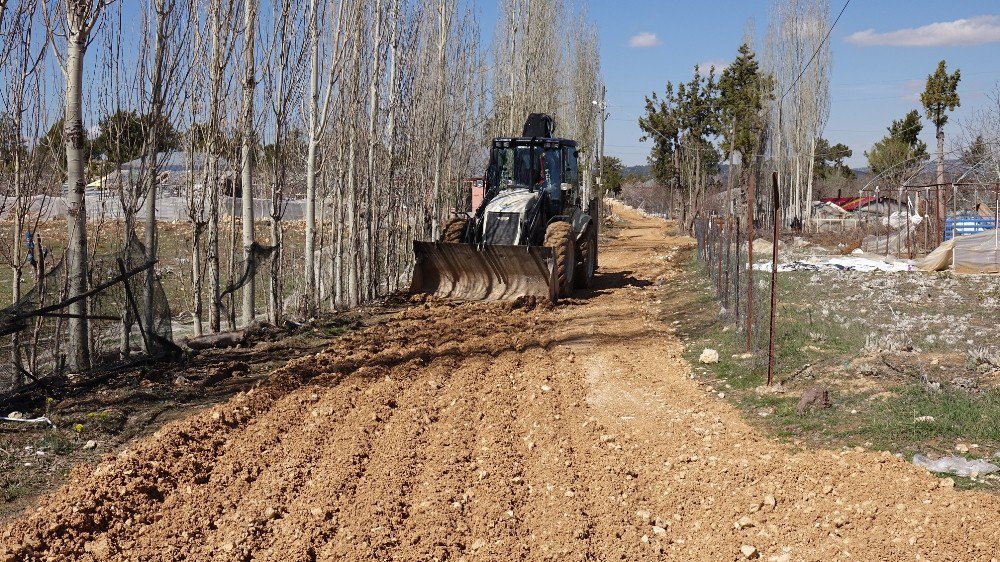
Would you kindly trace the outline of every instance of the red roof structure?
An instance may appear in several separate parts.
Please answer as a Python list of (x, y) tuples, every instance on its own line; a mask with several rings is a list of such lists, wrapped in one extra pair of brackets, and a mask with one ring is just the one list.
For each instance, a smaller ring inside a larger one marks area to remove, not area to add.
[(821, 198), (820, 200), (825, 203), (831, 203), (836, 205), (847, 211), (852, 212), (875, 202), (875, 196), (867, 196), (865, 197), (835, 197)]

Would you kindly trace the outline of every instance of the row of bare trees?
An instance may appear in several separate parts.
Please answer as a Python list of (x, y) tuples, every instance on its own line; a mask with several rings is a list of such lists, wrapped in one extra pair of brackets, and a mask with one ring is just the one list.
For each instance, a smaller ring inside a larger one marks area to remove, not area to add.
[[(451, 209), (462, 205), (462, 178), (481, 175), (489, 137), (517, 133), (527, 112), (555, 114), (562, 135), (577, 138), (586, 152), (596, 147), (599, 111), (594, 103), (601, 86), (597, 33), (582, 11), (559, 0), (503, 0), (492, 54), (483, 46), (473, 6), (459, 0), (25, 0), (11, 4), (0, 0), (0, 74), (5, 111), (0, 117), (5, 162), (0, 170), (4, 198), (0, 214), (13, 220), (13, 249), (4, 256), (14, 273), (14, 300), (22, 293), (26, 223), (42, 216), (31, 203), (41, 194), (65, 199), (67, 296), (88, 290), (88, 204), (93, 205), (87, 185), (117, 170), (116, 181), (100, 184), (101, 198), (112, 188), (123, 218), (123, 249), (139, 250), (146, 260), (159, 259), (158, 212), (166, 182), (165, 162), (184, 164), (183, 182), (170, 178), (173, 191), (178, 184), (189, 229), (190, 257), (184, 260), (191, 301), (170, 303), (175, 310), (191, 310), (194, 334), (220, 331), (264, 317), (276, 323), (287, 313), (304, 316), (358, 305), (398, 289), (409, 277), (412, 240), (435, 237)], [(89, 366), (86, 299), (68, 309), (70, 370)], [(98, 128), (103, 143), (116, 147), (95, 157), (93, 131)], [(290, 204), (303, 201), (302, 221), (284, 218)], [(147, 311), (157, 273), (151, 268), (146, 274)]]

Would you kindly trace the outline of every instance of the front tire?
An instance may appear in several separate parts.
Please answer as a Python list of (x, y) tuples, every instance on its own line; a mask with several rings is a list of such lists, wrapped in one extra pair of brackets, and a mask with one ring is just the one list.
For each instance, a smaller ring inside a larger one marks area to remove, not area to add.
[(575, 287), (581, 289), (590, 289), (593, 285), (597, 263), (597, 258), (598, 242), (596, 232), (592, 225), (588, 226), (584, 237), (581, 242), (581, 249), (582, 259), (579, 265), (580, 269), (576, 272), (575, 281)]
[(555, 299), (569, 297), (572, 293), (576, 260), (575, 251), (575, 244), (573, 239), (571, 226), (568, 222), (557, 221), (547, 227), (543, 245), (552, 249), (555, 262)]
[(467, 220), (463, 218), (451, 218), (446, 224), (442, 232), (441, 239), (442, 242), (453, 243), (459, 243), (463, 242), (465, 228), (466, 226)]

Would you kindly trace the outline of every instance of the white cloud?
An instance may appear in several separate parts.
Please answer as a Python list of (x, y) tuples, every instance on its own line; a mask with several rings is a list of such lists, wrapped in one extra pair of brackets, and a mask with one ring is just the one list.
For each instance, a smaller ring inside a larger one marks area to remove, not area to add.
[(917, 28), (908, 28), (878, 34), (872, 29), (856, 32), (846, 38), (847, 42), (864, 46), (936, 47), (945, 46), (966, 46), (1000, 42), (1000, 16), (985, 15), (964, 19), (960, 19), (948, 22), (937, 22)]
[(698, 64), (700, 71), (707, 74), (710, 68), (715, 67), (715, 73), (719, 74), (729, 66), (729, 62), (722, 60), (708, 60), (702, 62)]
[(634, 48), (649, 48), (662, 45), (662, 41), (654, 33), (646, 32), (642, 32), (629, 38), (629, 47)]

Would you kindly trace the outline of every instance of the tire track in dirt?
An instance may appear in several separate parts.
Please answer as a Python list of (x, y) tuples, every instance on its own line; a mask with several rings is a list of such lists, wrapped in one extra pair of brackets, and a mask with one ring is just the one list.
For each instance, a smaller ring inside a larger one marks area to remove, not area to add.
[(883, 452), (795, 450), (760, 434), (704, 385), (690, 378), (681, 343), (660, 317), (663, 294), (691, 241), (666, 234), (666, 224), (618, 207), (630, 224), (603, 251), (597, 289), (579, 300), (551, 309), (521, 310), (508, 305), (419, 302), (376, 326), (338, 338), (321, 354), (291, 362), (250, 393), (175, 423), (95, 467), (76, 468), (70, 483), (0, 533), (0, 560), (578, 560), (739, 560), (743, 545), (753, 545), (763, 560), (991, 560), (1000, 541), (998, 498), (977, 492), (957, 492), (920, 469)]
[(480, 557), (496, 559), (523, 560), (527, 550), (519, 541), (523, 528), (519, 519), (524, 503), (524, 466), (523, 445), (517, 437), (514, 427), (519, 412), (510, 409), (510, 405), (517, 403), (513, 374), (522, 368), (520, 353), (506, 352), (493, 359), (477, 381), (473, 392), (479, 405), (478, 412), (471, 420), (475, 428), (473, 445), (476, 473), (472, 486), (474, 493), (465, 511), (466, 519), (470, 528), (470, 551)]
[(404, 560), (442, 558), (447, 557), (447, 553), (464, 551), (466, 547), (464, 537), (468, 534), (462, 511), (468, 500), (465, 492), (470, 470), (472, 429), (467, 422), (470, 418), (468, 400), (460, 391), (468, 377), (477, 378), (483, 367), (481, 357), (462, 362), (442, 362), (431, 365), (428, 375), (419, 376), (413, 384), (434, 390), (432, 396), (425, 397), (435, 410), (429, 426), (416, 446), (425, 452), (410, 481), (407, 501), (412, 507), (404, 525), (398, 532), (400, 542), (406, 549), (396, 553)]

